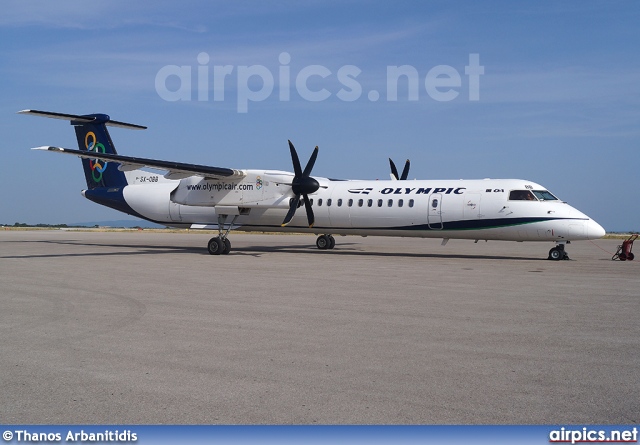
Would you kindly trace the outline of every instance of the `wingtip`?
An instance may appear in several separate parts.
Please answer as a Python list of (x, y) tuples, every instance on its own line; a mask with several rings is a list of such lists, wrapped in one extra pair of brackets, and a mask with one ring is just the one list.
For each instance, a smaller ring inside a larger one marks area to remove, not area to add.
[(53, 150), (58, 150), (63, 151), (61, 148), (48, 146), (40, 146), (38, 147), (34, 147), (30, 149), (33, 150), (46, 150), (44, 151)]

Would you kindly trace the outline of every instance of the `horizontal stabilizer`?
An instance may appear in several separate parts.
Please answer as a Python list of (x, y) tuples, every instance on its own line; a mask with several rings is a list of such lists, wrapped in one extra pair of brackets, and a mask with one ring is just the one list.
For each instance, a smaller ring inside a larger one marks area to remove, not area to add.
[(18, 112), (21, 114), (28, 114), (57, 119), (66, 120), (80, 124), (87, 123), (103, 123), (108, 126), (139, 130), (145, 129), (148, 127), (111, 120), (109, 116), (104, 114), (98, 115), (85, 116), (43, 111), (35, 110), (23, 110)]

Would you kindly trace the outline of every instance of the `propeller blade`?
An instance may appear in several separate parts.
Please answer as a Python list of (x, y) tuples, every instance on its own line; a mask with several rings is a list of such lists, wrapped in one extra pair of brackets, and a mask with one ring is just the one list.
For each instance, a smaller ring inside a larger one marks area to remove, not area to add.
[(308, 177), (315, 163), (318, 153), (318, 146), (316, 146), (302, 174), (303, 177)]
[(399, 178), (398, 172), (396, 167), (394, 163), (390, 157), (389, 160), (391, 170), (392, 178), (396, 180), (400, 179)]
[(288, 141), (294, 169), (294, 177), (291, 183), (291, 190), (295, 196), (291, 200), (289, 210), (282, 224), (283, 227), (288, 224), (292, 219), (300, 203), (301, 194), (303, 196), (309, 227), (312, 227), (315, 221), (311, 203), (307, 195), (316, 192), (320, 186), (317, 180), (309, 175), (315, 163), (318, 153), (318, 147), (316, 146), (303, 171), (302, 170), (297, 152), (290, 140)]
[(402, 174), (400, 178), (401, 180), (405, 180), (407, 179), (410, 167), (410, 161), (411, 160), (407, 159)]
[(294, 169), (295, 177), (300, 178), (303, 176), (301, 167), (299, 159), (295, 148), (291, 142), (292, 141), (288, 140), (289, 145)]
[(296, 194), (294, 198), (291, 199), (289, 210), (282, 224), (280, 225), (283, 227), (290, 223), (293, 217), (298, 206), (298, 204), (300, 200), (300, 195)]
[(309, 226), (309, 228), (312, 228), (315, 222), (314, 214), (312, 208), (310, 201), (307, 194), (303, 195), (304, 200), (305, 208), (307, 215)]

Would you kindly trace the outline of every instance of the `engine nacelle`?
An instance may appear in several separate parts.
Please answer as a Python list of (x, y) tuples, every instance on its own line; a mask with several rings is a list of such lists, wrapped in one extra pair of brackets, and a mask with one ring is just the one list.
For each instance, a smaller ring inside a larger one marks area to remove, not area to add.
[(171, 201), (175, 203), (190, 206), (237, 206), (244, 207), (265, 206), (288, 207), (288, 200), (286, 196), (291, 193), (291, 187), (262, 172), (248, 171), (246, 176), (238, 180), (210, 179), (194, 176), (181, 180), (178, 186), (171, 194)]

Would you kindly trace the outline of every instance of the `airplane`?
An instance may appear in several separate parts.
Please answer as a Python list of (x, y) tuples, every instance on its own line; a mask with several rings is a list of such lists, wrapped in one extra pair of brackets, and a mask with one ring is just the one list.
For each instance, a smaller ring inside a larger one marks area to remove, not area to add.
[[(444, 180), (406, 180), (406, 174), (391, 180), (339, 180), (310, 175), (319, 151), (316, 146), (303, 170), (294, 145), (288, 141), (294, 171), (234, 169), (118, 155), (106, 127), (113, 127), (140, 130), (147, 127), (116, 121), (104, 114), (76, 115), (34, 110), (24, 110), (17, 113), (67, 120), (75, 129), (79, 150), (49, 146), (34, 148), (81, 157), (87, 188), (81, 194), (91, 201), (131, 215), (169, 227), (218, 230), (218, 236), (211, 238), (206, 246), (211, 255), (230, 254), (231, 244), (228, 236), (231, 230), (310, 233), (317, 234), (316, 246), (320, 249), (333, 249), (336, 243), (333, 235), (343, 235), (442, 238), (442, 246), (451, 239), (555, 242), (548, 255), (551, 260), (569, 259), (564, 246), (572, 241), (597, 239), (605, 236), (605, 230), (593, 219), (559, 199), (540, 184), (520, 179)], [(163, 170), (165, 174), (151, 172), (147, 169)], [(296, 211), (304, 205), (305, 213)], [(408, 175), (408, 162), (404, 168)]]

